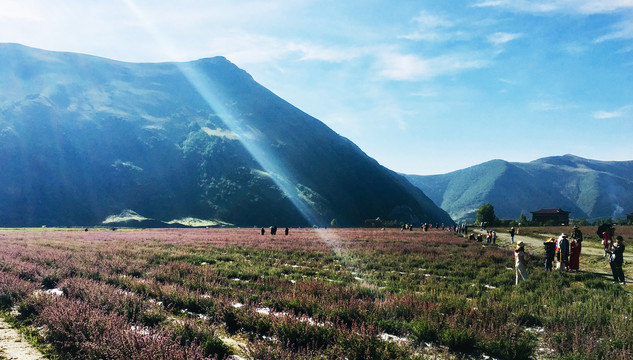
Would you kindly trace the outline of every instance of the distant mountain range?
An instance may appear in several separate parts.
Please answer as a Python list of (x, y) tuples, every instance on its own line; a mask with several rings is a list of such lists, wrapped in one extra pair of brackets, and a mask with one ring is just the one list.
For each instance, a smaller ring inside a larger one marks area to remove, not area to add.
[(499, 218), (518, 219), (522, 212), (530, 219), (531, 212), (544, 208), (560, 208), (571, 212), (570, 216), (574, 218), (596, 219), (601, 218), (625, 218), (627, 213), (633, 212), (633, 161), (601, 161), (586, 159), (572, 155), (564, 155), (539, 159), (528, 163), (509, 162), (501, 160), (494, 160), (471, 167), (446, 174), (428, 176), (406, 175), (407, 179), (425, 193), (437, 204), (449, 213), (455, 221), (473, 220), (476, 216), (476, 211), (480, 206), (489, 202), (494, 206), (495, 213)]
[(451, 218), (405, 178), (383, 167), (347, 139), (338, 135), (322, 123), (289, 104), (254, 81), (251, 76), (221, 56), (184, 63), (126, 63), (80, 54), (44, 51), (15, 44), (0, 44), (0, 226), (82, 225), (193, 226), (296, 226), (329, 225), (334, 218), (340, 226), (361, 226), (365, 219), (381, 218), (414, 223), (427, 222), (452, 224)]

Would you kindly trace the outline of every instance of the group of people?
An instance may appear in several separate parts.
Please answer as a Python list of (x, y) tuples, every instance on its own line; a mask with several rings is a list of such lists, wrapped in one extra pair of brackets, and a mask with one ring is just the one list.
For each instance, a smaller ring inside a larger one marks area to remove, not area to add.
[[(277, 229), (278, 229), (276, 225), (274, 225), (270, 227), (270, 234), (272, 235), (276, 235), (277, 233)], [(261, 235), (265, 235), (265, 229), (263, 226), (260, 230)], [(287, 226), (284, 231), (284, 234), (287, 235), (289, 234), (289, 229)]]
[(551, 238), (544, 242), (545, 258), (545, 271), (552, 271), (554, 259), (556, 261), (556, 269), (563, 271), (571, 271), (575, 272), (579, 270), (579, 262), (582, 246), (583, 236), (581, 230), (575, 225), (571, 234), (571, 242), (568, 238), (567, 234), (563, 233), (557, 238)]
[[(545, 258), (545, 271), (552, 271), (554, 262), (556, 260), (556, 269), (563, 271), (578, 271), (583, 239), (583, 234), (576, 225), (571, 232), (571, 242), (568, 238), (567, 234), (563, 233), (557, 238), (551, 238), (544, 242)], [(609, 262), (612, 270), (614, 281), (625, 285), (625, 279), (623, 271), (623, 254), (625, 249), (623, 236), (614, 236), (613, 228), (609, 228), (605, 233), (603, 239), (603, 244), (605, 244), (605, 254), (609, 256)], [(525, 244), (521, 241), (519, 241), (514, 251), (516, 279), (516, 284), (528, 278), (526, 262)]]
[[(486, 243), (496, 245), (497, 235), (496, 231), (492, 230), (487, 230), (486, 233)], [(469, 236), (469, 240), (473, 241), (482, 242), (484, 241), (483, 237), (480, 233), (476, 235), (472, 232)]]

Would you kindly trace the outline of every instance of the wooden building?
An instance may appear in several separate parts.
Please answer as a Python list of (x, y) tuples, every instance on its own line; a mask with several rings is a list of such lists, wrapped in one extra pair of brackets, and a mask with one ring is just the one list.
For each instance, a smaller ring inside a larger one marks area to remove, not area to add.
[(570, 212), (565, 211), (559, 208), (552, 209), (541, 209), (532, 213), (532, 220), (535, 224), (542, 225), (549, 223), (557, 225), (568, 226), (569, 224), (569, 216)]

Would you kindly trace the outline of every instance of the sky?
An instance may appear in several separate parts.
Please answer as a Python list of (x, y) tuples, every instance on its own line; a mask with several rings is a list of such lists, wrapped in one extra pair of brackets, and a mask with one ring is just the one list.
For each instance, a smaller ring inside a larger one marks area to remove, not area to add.
[(633, 160), (633, 0), (345, 0), (209, 0), (205, 1), (121, 0), (0, 0), (0, 40), (49, 50), (77, 52), (130, 62), (188, 61), (221, 55), (252, 75), (256, 81), (358, 145), (368, 155), (393, 171), (422, 175), (447, 173), (494, 159), (525, 162), (543, 157), (570, 154), (597, 160)]

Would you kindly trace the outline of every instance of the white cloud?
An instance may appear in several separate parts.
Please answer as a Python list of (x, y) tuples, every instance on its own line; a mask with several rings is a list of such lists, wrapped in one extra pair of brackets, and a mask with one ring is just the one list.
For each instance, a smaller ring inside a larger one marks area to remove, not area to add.
[(625, 21), (621, 22), (614, 26), (614, 30), (610, 33), (597, 38), (593, 41), (597, 43), (603, 42), (608, 40), (625, 39), (633, 39), (633, 17)]
[(408, 34), (399, 36), (398, 38), (416, 41), (441, 42), (456, 39), (464, 39), (468, 38), (468, 35), (462, 31), (451, 30), (460, 22), (457, 20), (448, 20), (447, 18), (437, 15), (431, 14), (425, 11), (421, 11), (418, 15), (411, 20), (417, 28)]
[(570, 55), (579, 55), (585, 53), (588, 49), (587, 47), (581, 44), (575, 43), (570, 43), (562, 46), (562, 51)]
[(414, 17), (412, 21), (418, 24), (422, 28), (426, 29), (430, 28), (447, 27), (451, 27), (454, 25), (453, 21), (448, 20), (442, 17), (435, 15), (433, 15), (425, 11), (421, 11), (418, 16)]
[(472, 54), (452, 54), (429, 58), (423, 58), (415, 55), (405, 54), (392, 54), (384, 54), (379, 60), (381, 69), (378, 74), (385, 79), (411, 81), (428, 80), (440, 76), (454, 74), (469, 70), (481, 68), (488, 66), (489, 61), (480, 59)]
[(577, 108), (577, 106), (572, 104), (567, 104), (562, 102), (558, 102), (539, 100), (541, 101), (536, 101), (529, 104), (529, 106), (532, 110), (545, 112), (554, 111), (567, 110)]
[(613, 111), (609, 112), (600, 110), (602, 111), (597, 111), (592, 114), (592, 116), (596, 119), (605, 119), (618, 118), (622, 116), (622, 112), (620, 111)]
[(36, 13), (30, 9), (29, 9), (27, 5), (19, 1), (0, 1), (0, 9), (3, 9), (0, 12), (0, 20), (7, 21), (40, 21), (44, 19), (41, 15)]
[(610, 13), (621, 10), (633, 9), (633, 0), (489, 0), (487, 1), (481, 1), (472, 6), (477, 7), (502, 7), (514, 11), (534, 13), (546, 13), (555, 12), (585, 14), (599, 14)]
[(495, 45), (502, 45), (509, 42), (517, 39), (523, 36), (523, 34), (519, 33), (510, 33), (498, 32), (488, 36), (487, 41)]

